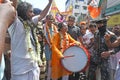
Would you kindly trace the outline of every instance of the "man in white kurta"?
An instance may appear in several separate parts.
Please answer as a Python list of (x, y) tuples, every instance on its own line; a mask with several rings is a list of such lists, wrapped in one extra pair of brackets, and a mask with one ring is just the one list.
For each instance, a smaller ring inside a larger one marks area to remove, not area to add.
[[(38, 66), (37, 62), (35, 62), (32, 58), (31, 60), (30, 54), (27, 50), (26, 38), (26, 34), (24, 28), (24, 27), (21, 21), (17, 18), (16, 20), (8, 30), (11, 38), (11, 75), (12, 73), (11, 78), (11, 80), (39, 80), (39, 76), (40, 70)], [(38, 17), (35, 18), (31, 20), (34, 21), (32, 22), (37, 23), (38, 21)], [(32, 44), (32, 48), (35, 54), (36, 54), (34, 46)], [(24, 74), (26, 75), (23, 75)], [(20, 75), (22, 76), (19, 76)]]

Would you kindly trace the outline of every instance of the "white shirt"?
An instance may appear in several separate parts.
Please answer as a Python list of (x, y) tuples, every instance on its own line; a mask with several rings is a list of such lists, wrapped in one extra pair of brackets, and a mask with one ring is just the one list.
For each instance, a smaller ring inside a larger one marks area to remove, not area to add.
[[(26, 43), (27, 39), (26, 41), (26, 35), (23, 23), (17, 18), (15, 22), (9, 27), (8, 31), (10, 35), (11, 39), (11, 73), (16, 75), (19, 74), (23, 74), (35, 68), (36, 67), (38, 67), (37, 63), (32, 60), (30, 56), (28, 50), (27, 52)], [(38, 20), (38, 17), (35, 17), (31, 20), (36, 24), (37, 24)], [(34, 49), (34, 46), (33, 47)]]
[(86, 30), (86, 32), (83, 36), (83, 40), (87, 45), (90, 44), (91, 41), (89, 40), (92, 38), (94, 38), (94, 34), (93, 34), (88, 30)]

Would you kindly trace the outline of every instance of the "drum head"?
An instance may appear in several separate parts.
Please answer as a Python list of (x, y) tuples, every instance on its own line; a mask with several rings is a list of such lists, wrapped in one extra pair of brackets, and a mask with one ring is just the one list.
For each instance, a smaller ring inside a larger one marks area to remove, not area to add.
[(63, 64), (64, 68), (71, 72), (78, 72), (84, 69), (87, 64), (88, 58), (84, 50), (81, 48), (77, 46), (72, 46), (70, 47), (64, 51), (63, 55), (66, 56), (70, 56), (68, 57), (67, 57), (61, 60), (62, 64)]

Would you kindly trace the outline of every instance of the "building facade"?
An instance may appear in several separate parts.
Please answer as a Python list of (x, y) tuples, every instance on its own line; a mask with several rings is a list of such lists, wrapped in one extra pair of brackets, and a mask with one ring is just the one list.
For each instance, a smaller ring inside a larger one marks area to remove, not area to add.
[(81, 21), (85, 19), (85, 18), (88, 14), (87, 6), (88, 0), (67, 0), (65, 6), (66, 8), (65, 9), (66, 11), (70, 9), (69, 8), (72, 6), (73, 9), (72, 14), (72, 15), (76, 17), (76, 21), (80, 22)]

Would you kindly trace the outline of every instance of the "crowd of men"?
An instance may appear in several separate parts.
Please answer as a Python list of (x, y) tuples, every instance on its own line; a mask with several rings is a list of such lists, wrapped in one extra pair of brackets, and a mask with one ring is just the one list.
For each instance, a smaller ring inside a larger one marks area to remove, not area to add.
[[(88, 23), (84, 21), (79, 24), (76, 24), (74, 16), (70, 15), (66, 21), (60, 22), (56, 22), (54, 17), (51, 14), (47, 15), (48, 12), (50, 7), (53, 0), (49, 0), (49, 2), (43, 11), (34, 12), (34, 10), (31, 4), (27, 2), (20, 2), (18, 5), (17, 0), (13, 0), (11, 1), (5, 1), (2, 3), (0, 3), (0, 80), (41, 80), (41, 73), (40, 69), (43, 65), (44, 58), (43, 57), (44, 52), (45, 54), (46, 68), (45, 73), (46, 77), (42, 80), (120, 80), (120, 66), (119, 68), (120, 62), (120, 25), (115, 25), (112, 29), (108, 29), (107, 24), (107, 20), (109, 19), (103, 18), (102, 18), (98, 20), (91, 21)], [(82, 70), (78, 72), (71, 72), (67, 71), (61, 63), (60, 61), (66, 57), (62, 53), (69, 47), (73, 45), (76, 45), (80, 47), (82, 46), (83, 47), (88, 50), (88, 51), (90, 55), (90, 59), (88, 59), (89, 64), (85, 70)], [(6, 33), (9, 34), (10, 38), (11, 39), (7, 38)], [(40, 21), (42, 23), (39, 25)]]

